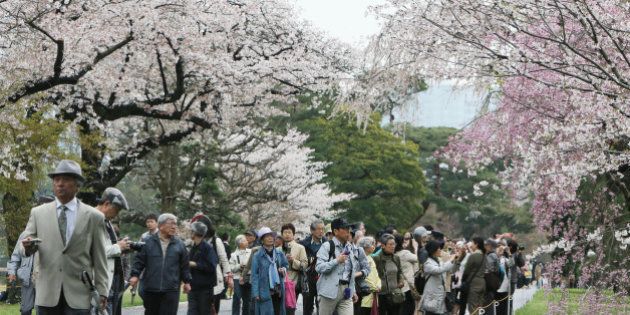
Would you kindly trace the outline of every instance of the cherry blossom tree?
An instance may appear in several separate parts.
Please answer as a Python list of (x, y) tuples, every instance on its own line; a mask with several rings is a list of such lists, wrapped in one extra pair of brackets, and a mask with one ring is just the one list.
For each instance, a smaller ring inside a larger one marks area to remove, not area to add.
[[(75, 0), (0, 0), (0, 92), (0, 109), (9, 103), (25, 99), (38, 100), (26, 112), (37, 112), (42, 104), (54, 104), (56, 108), (48, 113), (63, 121), (72, 122), (82, 136), (82, 160), (88, 168), (88, 187), (97, 192), (120, 181), (136, 162), (157, 147), (178, 141), (203, 130), (216, 130), (221, 125), (235, 125), (245, 118), (278, 113), (278, 109), (269, 105), (274, 101), (291, 102), (296, 94), (327, 89), (352, 67), (352, 50), (324, 36), (296, 18), (292, 5), (284, 1), (210, 1), (206, 0), (186, 1), (150, 0), (145, 1)], [(3, 154), (0, 160), (11, 155)]]
[[(577, 244), (564, 247), (553, 266), (561, 274), (568, 275), (566, 266), (573, 265), (582, 285), (591, 284), (630, 288), (630, 280), (626, 275), (629, 261), (604, 249), (609, 248), (621, 249), (628, 245), (613, 236), (624, 232), (628, 221), (628, 177), (630, 173), (630, 46), (630, 29), (626, 21), (630, 19), (630, 3), (622, 0), (594, 1), (588, 0), (568, 1), (554, 0), (462, 1), (440, 0), (427, 1), (391, 0), (385, 5), (373, 8), (373, 12), (385, 22), (382, 33), (373, 40), (369, 55), (380, 56), (371, 71), (402, 80), (419, 77), (429, 80), (457, 79), (493, 91), (495, 109), (484, 113), (452, 139), (449, 146), (439, 153), (456, 164), (461, 162), (470, 168), (486, 166), (498, 159), (506, 160), (506, 170), (502, 175), (505, 186), (512, 188), (518, 198), (525, 190), (533, 193), (533, 214), (538, 227), (562, 244)], [(595, 248), (602, 250), (597, 260), (589, 260), (586, 253)], [(579, 242), (599, 229), (603, 237)]]
[(312, 155), (314, 150), (303, 145), (309, 136), (290, 128), (285, 135), (279, 135), (256, 128), (242, 130), (238, 133), (222, 135), (219, 141), (221, 145), (221, 155), (218, 159), (218, 167), (221, 172), (219, 183), (231, 201), (233, 209), (245, 217), (249, 226), (254, 227), (264, 224), (278, 228), (284, 223), (293, 222), (301, 230), (308, 231), (308, 227), (313, 220), (331, 218), (334, 214), (331, 210), (336, 203), (352, 199), (352, 195), (344, 193), (336, 194), (322, 181), (325, 177), (324, 169), (329, 163), (314, 161)]

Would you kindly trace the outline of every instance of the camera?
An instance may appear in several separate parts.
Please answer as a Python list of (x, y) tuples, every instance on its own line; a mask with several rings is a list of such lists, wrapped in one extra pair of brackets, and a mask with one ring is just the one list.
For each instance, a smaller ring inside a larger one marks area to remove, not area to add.
[(134, 251), (141, 251), (143, 247), (145, 244), (145, 242), (138, 241), (140, 242), (128, 242), (129, 248)]

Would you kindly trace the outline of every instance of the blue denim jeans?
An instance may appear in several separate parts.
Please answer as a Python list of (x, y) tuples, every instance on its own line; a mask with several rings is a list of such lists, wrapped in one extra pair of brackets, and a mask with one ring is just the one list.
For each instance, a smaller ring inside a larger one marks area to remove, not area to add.
[(241, 285), (238, 280), (234, 280), (234, 294), (232, 298), (232, 314), (237, 315), (241, 314), (241, 304), (242, 306), (242, 314), (249, 315), (250, 311), (251, 287), (247, 284), (245, 285)]

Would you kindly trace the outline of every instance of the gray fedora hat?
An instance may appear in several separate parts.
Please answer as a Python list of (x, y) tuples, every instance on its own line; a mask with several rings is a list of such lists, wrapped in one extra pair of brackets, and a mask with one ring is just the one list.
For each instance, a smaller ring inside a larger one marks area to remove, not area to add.
[(80, 166), (77, 162), (70, 160), (61, 160), (54, 171), (48, 174), (49, 177), (52, 178), (57, 175), (69, 175), (74, 177), (84, 183), (85, 179), (82, 175), (82, 171)]

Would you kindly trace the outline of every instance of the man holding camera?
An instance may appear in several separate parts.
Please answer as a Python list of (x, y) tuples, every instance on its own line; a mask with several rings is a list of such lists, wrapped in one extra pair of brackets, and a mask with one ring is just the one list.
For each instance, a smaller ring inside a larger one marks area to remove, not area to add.
[(105, 308), (109, 289), (107, 285), (107, 261), (105, 252), (106, 240), (101, 232), (105, 229), (103, 213), (79, 201), (76, 196), (84, 180), (79, 163), (69, 160), (62, 160), (54, 171), (48, 175), (53, 181), (55, 201), (33, 208), (24, 232), (25, 236), (20, 245), (20, 254), (29, 256), (37, 252), (35, 266), (39, 267), (36, 283), (36, 293), (35, 302), (39, 315), (88, 315), (90, 311), (92, 294), (89, 287), (82, 280), (83, 273), (93, 277), (96, 290), (100, 296), (100, 307)]
[(107, 257), (108, 275), (108, 286), (110, 289), (108, 299), (107, 307), (109, 315), (121, 315), (122, 293), (124, 289), (124, 277), (121, 256), (124, 251), (129, 250), (130, 246), (127, 237), (119, 241), (111, 222), (118, 214), (120, 210), (128, 210), (128, 205), (126, 199), (120, 190), (110, 187), (104, 191), (102, 196), (98, 203), (96, 209), (102, 212), (105, 217), (105, 229), (103, 230), (104, 236), (110, 242), (105, 247)]

